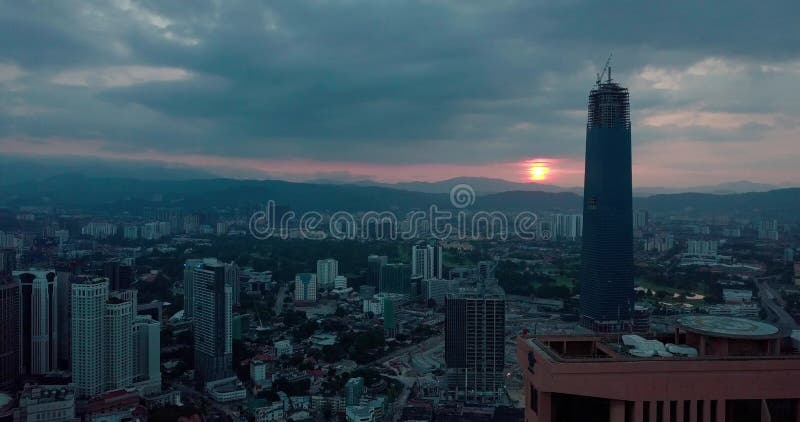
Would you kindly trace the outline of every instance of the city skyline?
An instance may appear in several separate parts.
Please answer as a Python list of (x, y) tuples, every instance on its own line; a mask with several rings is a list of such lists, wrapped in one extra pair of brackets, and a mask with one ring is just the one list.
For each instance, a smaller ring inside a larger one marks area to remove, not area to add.
[[(380, 181), (439, 180), (460, 176), (492, 176), (519, 182), (535, 180), (565, 186), (579, 186), (583, 176), (582, 94), (610, 51), (614, 53), (614, 73), (634, 90), (634, 185), (681, 187), (743, 180), (775, 184), (796, 183), (800, 108), (789, 93), (797, 86), (800, 61), (791, 11), (796, 3), (765, 9), (749, 3), (723, 9), (691, 2), (670, 7), (608, 5), (603, 13), (615, 12), (615, 19), (635, 21), (612, 34), (597, 26), (593, 8), (578, 1), (567, 5), (512, 2), (497, 4), (419, 3), (413, 8), (395, 4), (294, 2), (290, 5), (197, 4), (190, 17), (167, 4), (119, 2), (81, 6), (10, 4), (1, 19), (3, 52), (0, 56), (0, 144), (6, 156), (94, 158), (116, 163), (144, 163), (186, 167), (228, 177), (350, 180), (367, 178)], [(716, 18), (712, 27), (704, 19), (712, 13)], [(374, 37), (357, 36), (365, 32), (380, 34)]]

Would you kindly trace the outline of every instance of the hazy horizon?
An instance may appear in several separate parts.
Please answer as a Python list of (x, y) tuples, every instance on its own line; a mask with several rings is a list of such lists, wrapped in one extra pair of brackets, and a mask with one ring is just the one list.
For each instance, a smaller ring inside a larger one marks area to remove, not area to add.
[[(564, 186), (582, 185), (587, 95), (600, 68), (611, 51), (613, 78), (631, 90), (634, 183), (638, 186), (693, 186), (747, 180), (780, 185), (800, 181), (800, 104), (791, 93), (800, 88), (800, 49), (794, 1), (769, 9), (747, 2), (724, 8), (692, 2), (664, 7), (640, 4), (607, 5), (601, 10), (578, 1), (567, 4), (420, 2), (411, 7), (388, 2), (297, 2), (282, 4), (196, 3), (191, 11), (165, 3), (116, 2), (78, 5), (13, 2), (0, 17), (0, 148), (4, 153), (40, 157), (77, 157), (189, 167), (229, 177), (308, 179), (334, 175), (347, 180), (363, 178), (384, 182), (441, 180), (460, 176), (495, 177), (517, 182), (533, 180)], [(612, 19), (630, 23), (606, 32), (599, 23)], [(707, 25), (705, 16), (715, 15), (714, 26)]]

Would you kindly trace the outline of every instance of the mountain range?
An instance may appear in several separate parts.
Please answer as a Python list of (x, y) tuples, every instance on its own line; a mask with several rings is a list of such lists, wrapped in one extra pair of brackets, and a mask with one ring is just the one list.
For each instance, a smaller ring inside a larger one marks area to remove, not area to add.
[[(0, 155), (0, 186), (30, 181), (41, 181), (65, 174), (80, 175), (92, 178), (119, 178), (153, 180), (188, 180), (221, 178), (217, 173), (186, 166), (134, 161), (113, 161), (94, 158), (70, 158), (24, 157)], [(313, 179), (305, 182), (311, 184), (379, 187), (426, 193), (449, 193), (453, 186), (460, 184), (470, 185), (478, 196), (512, 191), (563, 192), (570, 192), (582, 195), (582, 187), (563, 187), (551, 184), (532, 182), (516, 182), (502, 179), (479, 177), (457, 177), (445, 180), (433, 182), (416, 181), (410, 182), (387, 183), (370, 180)], [(711, 185), (701, 185), (684, 188), (650, 187), (634, 187), (634, 196), (650, 196), (659, 194), (696, 193), (730, 194), (735, 193), (762, 192), (789, 187), (790, 184), (776, 185), (760, 183), (743, 180)]]
[[(244, 212), (262, 207), (271, 199), (280, 206), (299, 212), (312, 211), (326, 212), (341, 211), (390, 211), (402, 213), (435, 205), (441, 209), (452, 209), (449, 193), (420, 192), (379, 186), (341, 185), (313, 183), (298, 183), (275, 180), (202, 179), (180, 180), (145, 180), (125, 178), (102, 178), (72, 174), (53, 177), (39, 181), (30, 181), (0, 186), (0, 205), (51, 205), (59, 208), (92, 209), (112, 213), (129, 212), (137, 214), (145, 207), (179, 207), (187, 210), (206, 211), (214, 209), (238, 209)], [(741, 217), (770, 217), (796, 221), (800, 215), (800, 188), (787, 188), (768, 191), (736, 194), (683, 193), (675, 194), (661, 194), (634, 198), (634, 207), (657, 213), (693, 215), (725, 215)], [(583, 198), (574, 192), (508, 191), (478, 196), (467, 210), (557, 212), (581, 212)]]

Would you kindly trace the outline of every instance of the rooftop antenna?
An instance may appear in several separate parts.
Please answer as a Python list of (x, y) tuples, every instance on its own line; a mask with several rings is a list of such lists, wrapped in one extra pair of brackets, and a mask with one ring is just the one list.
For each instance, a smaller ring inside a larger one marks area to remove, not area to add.
[(610, 65), (613, 53), (611, 53), (608, 58), (603, 67), (601, 73), (597, 73), (596, 85), (601, 85), (603, 76), (605, 76), (607, 70), (608, 73), (607, 78), (607, 82), (611, 83), (611, 69)]

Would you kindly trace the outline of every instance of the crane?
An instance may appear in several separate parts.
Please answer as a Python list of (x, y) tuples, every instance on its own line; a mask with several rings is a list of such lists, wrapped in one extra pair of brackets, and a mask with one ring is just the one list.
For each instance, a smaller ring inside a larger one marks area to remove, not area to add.
[(605, 75), (607, 70), (608, 76), (607, 82), (611, 82), (611, 69), (610, 65), (613, 53), (611, 53), (608, 58), (603, 67), (601, 73), (598, 73), (597, 76), (596, 84), (599, 85), (601, 84), (603, 76)]

